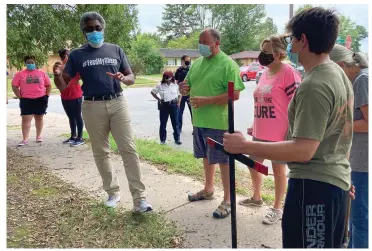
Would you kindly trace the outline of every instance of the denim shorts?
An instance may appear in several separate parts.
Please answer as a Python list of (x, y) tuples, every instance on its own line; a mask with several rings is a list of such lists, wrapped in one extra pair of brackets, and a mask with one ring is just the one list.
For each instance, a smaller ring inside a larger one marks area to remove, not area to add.
[(210, 148), (207, 144), (207, 137), (211, 137), (210, 138), (221, 143), (223, 143), (223, 136), (226, 130), (194, 127), (193, 130), (193, 142), (194, 158), (207, 158), (210, 165), (211, 164), (227, 164), (229, 160), (229, 156), (213, 148)]

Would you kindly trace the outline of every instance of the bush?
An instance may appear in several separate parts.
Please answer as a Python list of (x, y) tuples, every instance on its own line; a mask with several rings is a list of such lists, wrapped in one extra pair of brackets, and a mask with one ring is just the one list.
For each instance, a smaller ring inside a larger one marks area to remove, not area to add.
[(148, 36), (138, 35), (135, 41), (133, 42), (131, 50), (129, 54), (129, 60), (133, 71), (135, 75), (142, 74), (159, 74), (164, 65), (165, 62), (163, 57), (158, 49), (159, 45), (156, 40)]

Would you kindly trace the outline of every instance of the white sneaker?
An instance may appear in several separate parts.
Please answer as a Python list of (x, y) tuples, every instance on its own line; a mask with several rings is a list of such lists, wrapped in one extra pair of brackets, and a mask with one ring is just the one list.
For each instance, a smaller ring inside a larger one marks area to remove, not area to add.
[(106, 206), (112, 208), (114, 208), (118, 205), (116, 204), (120, 201), (120, 197), (119, 195), (115, 195), (113, 196), (109, 196), (108, 200), (105, 203)]
[(264, 224), (268, 224), (270, 225), (275, 223), (279, 220), (282, 219), (282, 210), (278, 209), (270, 208), (263, 221)]
[(134, 210), (133, 208), (134, 213), (138, 213), (149, 212), (153, 210), (152, 207), (146, 200), (142, 199), (141, 200), (137, 200), (134, 204)]

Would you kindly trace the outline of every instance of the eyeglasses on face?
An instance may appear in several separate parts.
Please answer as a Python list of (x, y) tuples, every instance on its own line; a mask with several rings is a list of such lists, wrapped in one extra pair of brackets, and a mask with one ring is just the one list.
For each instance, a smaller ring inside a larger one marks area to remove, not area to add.
[(289, 36), (285, 36), (284, 39), (287, 44), (289, 44), (293, 42), (293, 40), (294, 36), (292, 35), (287, 35)]

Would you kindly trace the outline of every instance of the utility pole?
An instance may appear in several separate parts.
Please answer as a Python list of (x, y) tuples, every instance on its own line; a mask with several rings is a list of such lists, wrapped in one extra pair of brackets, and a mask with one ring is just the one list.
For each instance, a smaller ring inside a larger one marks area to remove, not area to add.
[(289, 4), (289, 19), (292, 19), (293, 15), (293, 4)]

